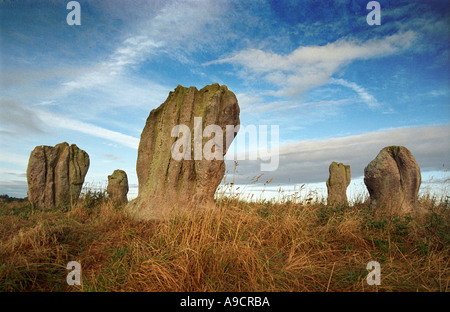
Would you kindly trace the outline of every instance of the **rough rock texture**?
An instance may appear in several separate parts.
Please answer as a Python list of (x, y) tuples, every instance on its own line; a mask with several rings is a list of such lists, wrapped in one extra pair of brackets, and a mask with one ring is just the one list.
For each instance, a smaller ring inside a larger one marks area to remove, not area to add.
[[(225, 165), (223, 159), (206, 160), (204, 156), (199, 160), (195, 159), (195, 134), (199, 129), (194, 129), (194, 117), (201, 117), (203, 131), (207, 125), (218, 125), (222, 130), (223, 148), (216, 151), (224, 156), (228, 147), (226, 143), (226, 125), (239, 125), (239, 114), (240, 110), (235, 95), (225, 85), (213, 84), (198, 90), (194, 87), (189, 88), (178, 86), (158, 108), (151, 111), (141, 136), (138, 152), (137, 167), (137, 173), (139, 186), (138, 197), (127, 206), (136, 219), (162, 219), (170, 217), (171, 213), (177, 210), (214, 208), (214, 194), (223, 177), (225, 170)], [(176, 141), (180, 139), (183, 135), (171, 137), (172, 130), (175, 125), (185, 125), (190, 128), (191, 138), (191, 160), (186, 159), (176, 160), (172, 157), (171, 149)], [(200, 138), (202, 149), (215, 134)], [(231, 140), (235, 138), (236, 133), (231, 133)], [(210, 150), (215, 151), (216, 146)]]
[(329, 178), (326, 182), (328, 194), (327, 203), (330, 205), (338, 204), (336, 205), (347, 204), (348, 202), (346, 192), (348, 185), (350, 184), (351, 178), (350, 166), (342, 164), (343, 163), (332, 162), (329, 167)]
[(84, 179), (89, 167), (89, 155), (74, 144), (70, 145), (65, 142), (53, 146), (37, 146), (31, 153), (27, 169), (28, 193), (28, 199), (35, 207), (48, 209), (68, 204), (78, 199), (84, 182)]
[(415, 159), (409, 150), (402, 146), (390, 146), (382, 149), (374, 160), (372, 160), (364, 170), (364, 182), (370, 194), (370, 208), (377, 209), (383, 206), (390, 212), (394, 214), (416, 211), (418, 193), (421, 182), (421, 176), (420, 169)]
[(125, 171), (118, 169), (113, 172), (113, 174), (108, 176), (108, 180), (107, 191), (109, 197), (114, 203), (118, 204), (122, 204), (127, 202), (127, 194), (129, 190), (127, 175)]

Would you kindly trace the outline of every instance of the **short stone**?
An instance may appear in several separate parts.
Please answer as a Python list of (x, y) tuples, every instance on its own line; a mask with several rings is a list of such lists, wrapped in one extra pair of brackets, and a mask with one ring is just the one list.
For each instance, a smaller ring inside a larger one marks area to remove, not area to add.
[(108, 176), (108, 180), (107, 191), (109, 198), (116, 204), (122, 204), (128, 202), (127, 195), (129, 188), (127, 175), (125, 171), (118, 169), (113, 172), (113, 174)]
[(332, 162), (329, 167), (329, 178), (326, 182), (328, 195), (327, 201), (328, 205), (342, 205), (348, 203), (346, 191), (349, 184), (351, 180), (350, 166), (342, 164), (343, 163)]

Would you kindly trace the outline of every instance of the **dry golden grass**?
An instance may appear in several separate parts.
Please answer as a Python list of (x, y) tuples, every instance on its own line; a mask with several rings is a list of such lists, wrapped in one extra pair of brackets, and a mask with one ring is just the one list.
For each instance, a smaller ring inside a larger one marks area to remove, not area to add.
[[(0, 291), (250, 291), (292, 291), (296, 292), (359, 291), (449, 291), (450, 273), (450, 233), (449, 229), (450, 211), (447, 201), (422, 198), (421, 205), (429, 212), (425, 215), (396, 217), (380, 214), (374, 215), (363, 202), (352, 206), (332, 207), (310, 200), (281, 200), (279, 204), (265, 201), (247, 202), (235, 197), (217, 196), (217, 210), (178, 215), (165, 222), (138, 222), (128, 218), (121, 207), (115, 207), (105, 199), (102, 192), (87, 194), (71, 207), (47, 211), (31, 210), (27, 202), (0, 203)], [(80, 262), (82, 269), (82, 286), (68, 286), (66, 264), (72, 260)], [(366, 281), (367, 273), (366, 266), (369, 261), (378, 261), (381, 265), (381, 286), (369, 286)]]

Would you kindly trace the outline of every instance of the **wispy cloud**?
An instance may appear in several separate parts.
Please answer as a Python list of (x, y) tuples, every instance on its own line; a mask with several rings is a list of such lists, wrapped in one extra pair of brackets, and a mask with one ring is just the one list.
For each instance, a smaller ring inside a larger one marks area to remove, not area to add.
[(38, 115), (48, 126), (71, 130), (87, 134), (96, 137), (102, 138), (119, 144), (133, 149), (137, 149), (139, 144), (139, 139), (122, 133), (110, 130), (88, 123), (81, 121), (75, 120), (62, 115), (50, 112), (40, 110), (36, 112)]
[(122, 45), (117, 48), (115, 52), (111, 55), (107, 61), (102, 62), (87, 72), (72, 80), (62, 83), (62, 89), (59, 94), (63, 95), (82, 89), (89, 89), (97, 87), (100, 85), (114, 84), (114, 80), (122, 74), (126, 69), (143, 61), (145, 57), (149, 57), (153, 53), (160, 47), (162, 46), (162, 43), (155, 42), (151, 39), (145, 36), (138, 36), (134, 37), (131, 37), (125, 40)]
[[(142, 15), (140, 20), (135, 22), (132, 33), (122, 41), (113, 52), (102, 61), (95, 65), (91, 65), (89, 70), (75, 78), (61, 83), (61, 87), (55, 94), (60, 97), (81, 89), (94, 89), (100, 86), (115, 85), (118, 80), (122, 82), (127, 81), (125, 73), (130, 70), (136, 70), (139, 65), (157, 55), (164, 54), (171, 54), (172, 49), (177, 51), (177, 58), (183, 59), (183, 54), (191, 50), (198, 50), (203, 40), (195, 40), (195, 46), (191, 45), (189, 38), (194, 39), (199, 33), (203, 33), (207, 24), (215, 20), (221, 6), (213, 1), (206, 0), (204, 1), (169, 1), (152, 16), (146, 20)], [(128, 94), (134, 94), (131, 90)]]
[(373, 108), (379, 107), (380, 105), (374, 97), (370, 94), (364, 88), (353, 82), (350, 82), (343, 79), (330, 78), (329, 83), (341, 85), (350, 88), (356, 92), (365, 103), (366, 103), (368, 107)]
[(326, 84), (334, 73), (344, 66), (356, 60), (362, 60), (386, 56), (402, 51), (410, 47), (417, 37), (413, 31), (407, 31), (378, 39), (374, 39), (363, 42), (355, 39), (343, 39), (321, 46), (301, 46), (289, 54), (283, 55), (258, 49), (248, 49), (242, 50), (228, 57), (208, 62), (203, 65), (209, 65), (229, 63), (243, 67), (241, 75), (257, 76), (272, 84), (276, 85), (280, 89), (268, 91), (269, 94), (284, 97), (295, 97), (313, 88)]
[[(64, 115), (41, 109), (39, 105), (34, 107), (29, 107), (22, 103), (7, 99), (0, 99), (0, 129), (3, 139), (7, 138), (12, 139), (18, 136), (25, 136), (31, 133), (36, 134), (36, 133), (45, 134), (51, 128), (59, 128), (66, 129), (87, 134), (91, 136), (98, 137), (111, 141), (130, 148), (137, 149), (139, 143), (139, 139), (119, 132), (106, 129), (86, 122), (80, 121)], [(0, 152), (0, 161), (6, 162), (10, 162), (23, 165), (25, 161), (23, 158), (12, 157), (5, 151)]]

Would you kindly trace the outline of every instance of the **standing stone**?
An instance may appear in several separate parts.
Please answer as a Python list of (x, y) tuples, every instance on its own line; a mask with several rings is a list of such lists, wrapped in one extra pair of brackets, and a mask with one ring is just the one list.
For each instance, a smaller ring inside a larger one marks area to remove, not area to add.
[(409, 150), (402, 146), (390, 146), (382, 149), (374, 160), (372, 160), (364, 170), (364, 182), (369, 192), (370, 198), (370, 208), (377, 209), (383, 206), (389, 211), (394, 214), (411, 212), (416, 210), (418, 193), (421, 182), (421, 176), (420, 169), (415, 159)]
[[(239, 125), (239, 114), (240, 110), (235, 95), (225, 85), (213, 84), (198, 90), (194, 87), (187, 88), (179, 85), (158, 108), (151, 111), (142, 133), (138, 150), (137, 173), (139, 187), (138, 197), (127, 206), (136, 219), (164, 219), (171, 216), (171, 212), (192, 209), (209, 209), (215, 207), (214, 194), (223, 177), (225, 170), (223, 156), (237, 133), (238, 128), (228, 133), (227, 141), (227, 125), (234, 127)], [(176, 125), (183, 125), (188, 131), (181, 134), (177, 133)], [(202, 130), (211, 125), (217, 125), (216, 131), (209, 133)], [(212, 152), (219, 156), (211, 160), (205, 159), (209, 156), (204, 150)], [(184, 153), (185, 157), (178, 159), (174, 159), (172, 151), (176, 154)], [(210, 145), (213, 139), (224, 143)], [(177, 144), (184, 139), (186, 144), (182, 146)]]
[(332, 162), (329, 167), (329, 178), (326, 182), (327, 187), (328, 195), (327, 201), (328, 205), (342, 205), (348, 203), (346, 191), (349, 184), (351, 180), (350, 166), (342, 164), (343, 163)]
[(108, 176), (108, 180), (107, 191), (109, 197), (114, 203), (118, 204), (122, 204), (127, 202), (127, 194), (129, 190), (127, 175), (125, 171), (117, 169), (113, 173), (113, 174)]
[(89, 155), (74, 144), (70, 145), (65, 142), (53, 146), (37, 146), (31, 153), (27, 169), (28, 195), (28, 199), (35, 207), (48, 209), (68, 204), (77, 200), (80, 194), (86, 173), (89, 167)]

